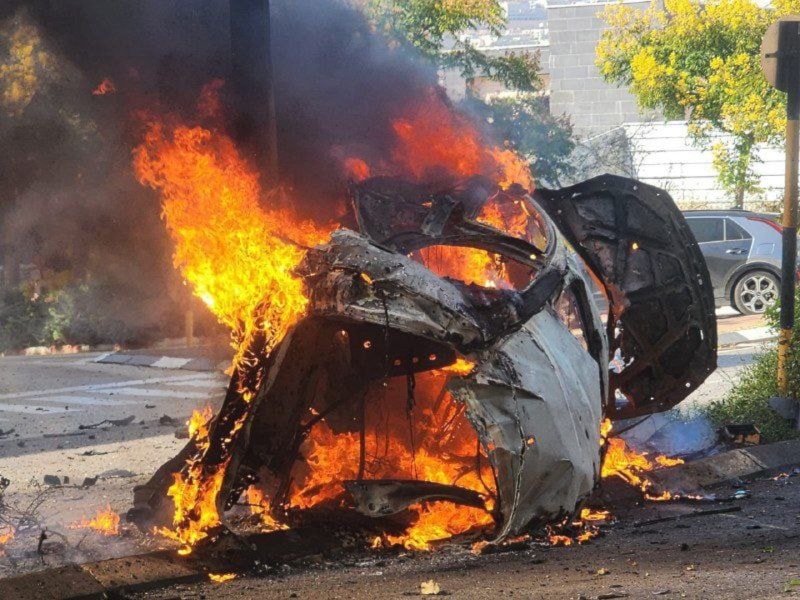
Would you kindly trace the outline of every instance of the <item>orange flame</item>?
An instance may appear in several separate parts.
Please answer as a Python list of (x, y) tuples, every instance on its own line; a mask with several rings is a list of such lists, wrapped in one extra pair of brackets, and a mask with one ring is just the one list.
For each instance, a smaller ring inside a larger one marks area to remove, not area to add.
[(384, 536), (389, 545), (401, 545), (408, 550), (427, 551), (433, 549), (432, 542), (444, 540), (474, 528), (489, 526), (494, 522), (492, 516), (486, 511), (476, 508), (456, 505), (448, 502), (431, 502), (424, 505), (414, 505), (409, 508), (418, 514), (417, 519), (402, 535), (396, 536), (388, 534)]
[(367, 163), (363, 160), (358, 158), (350, 157), (345, 160), (344, 165), (346, 172), (356, 181), (362, 181), (370, 177), (371, 170)]
[(208, 537), (207, 531), (219, 525), (220, 520), (216, 504), (216, 499), (223, 482), (224, 468), (220, 469), (210, 477), (204, 476), (201, 459), (202, 455), (208, 447), (209, 423), (212, 417), (212, 409), (207, 407), (201, 412), (195, 410), (188, 424), (190, 435), (197, 445), (199, 453), (187, 461), (187, 469), (186, 476), (180, 473), (175, 474), (173, 485), (167, 490), (167, 495), (173, 499), (175, 510), (173, 517), (174, 531), (163, 527), (158, 531), (167, 537), (184, 544), (179, 553), (188, 554), (196, 543)]
[[(300, 222), (289, 210), (265, 210), (259, 204), (262, 194), (257, 173), (242, 159), (230, 138), (203, 128), (179, 126), (170, 130), (162, 123), (155, 121), (148, 125), (143, 142), (133, 152), (135, 173), (140, 182), (160, 191), (162, 199), (162, 215), (175, 245), (173, 261), (198, 296), (233, 333), (236, 351), (234, 366), (245, 361), (245, 353), (254, 335), (264, 331), (268, 353), (304, 313), (307, 302), (300, 279), (292, 273), (304, 255), (304, 248), (323, 241), (328, 233), (309, 222)], [(209, 445), (207, 423), (211, 412), (193, 416), (190, 426), (200, 453), (188, 461), (185, 474), (178, 474), (168, 492), (175, 505), (174, 531), (160, 531), (183, 544), (182, 552), (186, 553), (220, 522), (216, 500), (222, 485), (227, 460), (212, 473), (204, 472), (202, 458)], [(214, 82), (204, 94), (200, 104), (210, 110), (218, 110), (212, 99), (220, 84)], [(253, 396), (253, 390), (242, 390), (242, 400), (247, 403)], [(229, 435), (234, 435), (242, 423), (241, 419)]]
[(600, 534), (599, 524), (611, 522), (612, 517), (609, 511), (583, 508), (577, 518), (571, 522), (567, 520), (555, 526), (549, 525), (545, 527), (547, 541), (552, 546), (570, 546), (575, 543), (582, 544), (592, 540)]
[(198, 127), (191, 128), (180, 126), (170, 132), (160, 123), (151, 123), (143, 143), (134, 150), (134, 168), (140, 182), (159, 190), (162, 196), (162, 215), (175, 244), (174, 262), (196, 293), (234, 333), (240, 353), (257, 329), (265, 332), (272, 345), (278, 342), (303, 313), (307, 304), (301, 281), (291, 273), (304, 255), (304, 250), (293, 242), (308, 246), (323, 241), (328, 232), (319, 229), (309, 222), (299, 222), (287, 211), (262, 209), (259, 204), (261, 192), (258, 176), (242, 159), (229, 137)]
[(92, 91), (92, 95), (98, 96), (116, 93), (116, 86), (112, 80), (108, 78), (104, 78)]
[[(148, 124), (142, 143), (133, 150), (134, 172), (141, 183), (158, 191), (162, 200), (162, 216), (175, 246), (173, 261), (195, 293), (232, 332), (235, 350), (234, 367), (248, 368), (246, 352), (256, 335), (262, 333), (267, 345), (260, 350), (267, 355), (304, 314), (308, 300), (294, 270), (305, 254), (305, 248), (325, 241), (332, 228), (301, 221), (288, 208), (262, 208), (263, 196), (258, 173), (245, 162), (228, 136), (201, 127), (169, 126), (156, 120)], [(509, 150), (485, 144), (473, 126), (450, 110), (441, 97), (431, 94), (431, 98), (392, 124), (397, 139), (393, 155), (400, 170), (422, 179), (431, 168), (458, 177), (481, 173), (492, 176), (504, 187), (516, 182), (531, 190), (533, 186), (527, 164)], [(161, 532), (182, 543), (184, 554), (221, 522), (215, 503), (223, 482), (227, 459), (210, 471), (204, 468), (203, 457), (208, 448), (210, 410), (196, 414), (189, 426), (198, 449), (168, 491), (175, 505), (172, 530)], [(292, 497), (293, 506), (305, 507), (338, 495), (340, 491), (332, 482), (355, 476), (341, 472), (348, 461), (335, 461), (337, 455), (359, 447), (355, 436), (327, 434), (322, 422), (308, 441), (309, 476)], [(424, 478), (484, 490), (483, 480), (493, 484), (490, 467), (486, 466), (487, 473), (467, 475), (453, 468), (452, 454), (441, 455), (441, 448), (422, 448), (409, 454), (407, 442), (391, 441), (414, 458), (381, 476), (393, 476), (435, 466), (439, 474), (425, 473)], [(480, 257), (469, 267), (483, 285), (506, 285), (504, 267), (494, 255)], [(205, 86), (197, 109), (203, 117), (215, 117), (220, 111), (218, 92), (223, 82), (215, 81)], [(421, 545), (432, 536), (429, 519), (448, 519), (443, 510), (429, 505), (418, 509)], [(373, 172), (365, 161), (355, 158), (345, 161), (345, 167), (356, 180), (370, 176)], [(465, 519), (474, 525), (492, 521), (486, 512)], [(256, 389), (241, 389), (242, 402), (249, 403)], [(227, 434), (232, 437), (242, 426), (246, 413)], [(467, 447), (447, 448), (463, 459)], [(470, 448), (473, 460), (476, 444)]]
[(216, 583), (224, 583), (232, 580), (236, 578), (238, 574), (232, 573), (227, 573), (219, 574), (209, 573), (208, 576), (210, 580)]
[(269, 500), (260, 489), (254, 486), (250, 486), (247, 490), (247, 501), (250, 507), (251, 513), (260, 517), (263, 532), (264, 531), (273, 531), (283, 529), (288, 529), (288, 526), (276, 520), (270, 513), (270, 505)]
[(119, 525), (120, 521), (120, 516), (110, 508), (108, 504), (105, 510), (100, 510), (95, 517), (89, 520), (84, 518), (79, 522), (74, 522), (69, 526), (73, 529), (91, 529), (108, 536), (117, 535), (120, 533)]
[(442, 169), (455, 177), (467, 177), (477, 174), (484, 174), (494, 178), (501, 187), (506, 188), (516, 182), (528, 190), (534, 188), (528, 165), (513, 151), (486, 144), (472, 123), (451, 109), (435, 91), (431, 91), (426, 100), (410, 108), (405, 115), (393, 120), (392, 127), (396, 137), (396, 143), (392, 153), (394, 164), (419, 180), (427, 180), (435, 169)]
[(652, 490), (653, 484), (648, 480), (643, 478), (640, 474), (652, 471), (658, 467), (672, 466), (685, 463), (682, 459), (672, 458), (659, 455), (652, 459), (645, 453), (639, 453), (629, 448), (624, 440), (618, 437), (608, 438), (608, 434), (612, 427), (611, 421), (607, 419), (601, 423), (601, 445), (607, 442), (608, 446), (601, 471), (601, 478), (617, 476), (632, 486), (640, 488), (648, 500), (668, 500), (674, 497), (671, 492), (665, 491), (655, 495)]
[[(415, 479), (467, 488), (488, 496), (487, 509), (492, 510), (494, 490), (494, 476), (487, 459), (483, 456), (480, 474), (476, 469), (477, 436), (464, 415), (465, 407), (441, 389), (449, 375), (441, 370), (418, 374), (416, 403), (413, 414), (416, 441), (413, 445), (408, 434), (409, 427), (404, 409), (392, 411), (378, 405), (367, 415), (366, 452), (371, 459), (366, 465), (366, 479), (396, 478)], [(308, 508), (326, 500), (334, 501), (343, 496), (342, 480), (358, 478), (360, 442), (358, 433), (350, 432), (336, 433), (322, 420), (312, 430), (301, 450), (305, 457), (306, 474), (302, 472), (291, 494), (290, 505), (300, 508)], [(429, 502), (411, 506), (410, 510), (417, 514), (415, 521), (402, 535), (384, 535), (379, 543), (373, 540), (373, 546), (398, 544), (413, 550), (429, 550), (433, 541), (448, 538), (473, 528), (491, 525), (494, 520), (489, 512), (446, 502)], [(464, 360), (460, 369), (472, 368)], [(393, 396), (391, 385), (387, 396)]]
[(454, 375), (464, 377), (470, 375), (476, 366), (474, 362), (469, 361), (459, 356), (454, 363), (441, 369), (444, 372)]

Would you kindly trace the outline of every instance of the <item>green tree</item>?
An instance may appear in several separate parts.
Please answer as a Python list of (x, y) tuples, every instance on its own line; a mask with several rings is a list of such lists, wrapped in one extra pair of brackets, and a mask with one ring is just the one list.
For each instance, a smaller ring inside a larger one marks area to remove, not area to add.
[(785, 96), (768, 85), (760, 69), (760, 42), (768, 25), (784, 14), (796, 9), (791, 2), (777, 1), (772, 8), (761, 8), (753, 0), (665, 0), (662, 5), (656, 1), (647, 9), (635, 9), (623, 4), (608, 5), (602, 15), (608, 26), (597, 47), (597, 65), (606, 81), (628, 86), (642, 108), (660, 110), (667, 119), (686, 119), (690, 134), (698, 146), (712, 149), (717, 176), (724, 189), (733, 195), (736, 206), (742, 207), (745, 193), (758, 191), (758, 180), (752, 166), (759, 161), (757, 144), (778, 142), (785, 125)]
[(555, 184), (571, 172), (568, 159), (574, 147), (571, 124), (566, 117), (551, 117), (544, 93), (539, 52), (510, 52), (500, 56), (486, 54), (471, 44), (463, 34), (472, 29), (487, 29), (498, 37), (506, 25), (504, 10), (498, 0), (367, 0), (367, 11), (378, 29), (398, 44), (408, 44), (439, 68), (457, 68), (468, 83), (479, 76), (499, 81), (516, 94), (512, 97), (494, 100), (486, 104), (473, 98), (468, 98), (469, 109), (482, 117), (505, 142), (528, 160), (534, 180)]
[(461, 35), (467, 31), (480, 28), (488, 29), (492, 34), (500, 36), (506, 24), (505, 14), (499, 0), (367, 0), (367, 10), (378, 28), (389, 38), (399, 43), (408, 43), (424, 56), (439, 66), (459, 68), (463, 76), (468, 80), (480, 75), (503, 82), (508, 88), (535, 93), (541, 89), (539, 54), (526, 52), (517, 53), (511, 52), (502, 56), (489, 56), (476, 48)]

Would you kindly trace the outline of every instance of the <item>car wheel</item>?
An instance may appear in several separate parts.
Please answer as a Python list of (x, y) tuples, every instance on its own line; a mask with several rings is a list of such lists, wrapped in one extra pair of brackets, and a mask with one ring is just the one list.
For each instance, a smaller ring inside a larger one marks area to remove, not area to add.
[(770, 272), (762, 270), (755, 270), (747, 273), (738, 280), (733, 290), (733, 303), (735, 308), (743, 314), (762, 314), (769, 307), (775, 304), (779, 297), (779, 290), (780, 286), (778, 278)]

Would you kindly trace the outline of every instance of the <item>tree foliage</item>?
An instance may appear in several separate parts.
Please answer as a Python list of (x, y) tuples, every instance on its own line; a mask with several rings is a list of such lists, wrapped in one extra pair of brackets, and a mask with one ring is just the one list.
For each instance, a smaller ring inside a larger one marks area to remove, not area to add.
[(502, 82), (509, 87), (522, 91), (535, 92), (541, 89), (540, 68), (538, 55), (526, 52), (518, 53), (511, 52), (502, 56), (490, 56), (476, 48), (464, 38), (463, 33), (472, 29), (487, 28), (492, 35), (500, 36), (506, 24), (505, 15), (499, 0), (368, 0), (368, 12), (379, 29), (388, 37), (400, 43), (407, 43), (438, 66), (459, 68), (464, 77), (469, 80), (479, 74)]
[(752, 0), (665, 0), (662, 4), (655, 2), (647, 9), (636, 9), (624, 4), (608, 5), (602, 15), (608, 26), (597, 47), (597, 64), (606, 81), (628, 86), (642, 108), (660, 110), (667, 119), (684, 119), (688, 122), (690, 134), (698, 145), (712, 149), (715, 167), (721, 185), (734, 196), (740, 207), (745, 193), (758, 191), (758, 181), (752, 166), (758, 161), (757, 144), (778, 142), (785, 125), (785, 96), (771, 87), (764, 78), (760, 66), (760, 44), (767, 25), (796, 8), (797, 0), (775, 3), (773, 8), (761, 8)]

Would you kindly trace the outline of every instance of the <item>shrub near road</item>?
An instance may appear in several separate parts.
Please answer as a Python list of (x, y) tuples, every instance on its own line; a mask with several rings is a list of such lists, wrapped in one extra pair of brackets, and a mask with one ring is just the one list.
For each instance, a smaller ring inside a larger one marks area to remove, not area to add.
[[(773, 411), (768, 404), (769, 397), (778, 395), (777, 376), (777, 346), (773, 344), (765, 348), (763, 352), (755, 357), (754, 362), (743, 370), (737, 383), (722, 400), (711, 403), (704, 409), (708, 417), (718, 426), (730, 423), (752, 423), (761, 429), (764, 441), (769, 442), (800, 437), (800, 431), (795, 430), (794, 425)], [(800, 293), (796, 292), (794, 340), (790, 349), (788, 367), (790, 396), (796, 398), (800, 397)], [(779, 306), (774, 306), (765, 312), (765, 319), (769, 327), (777, 330), (779, 326)]]

